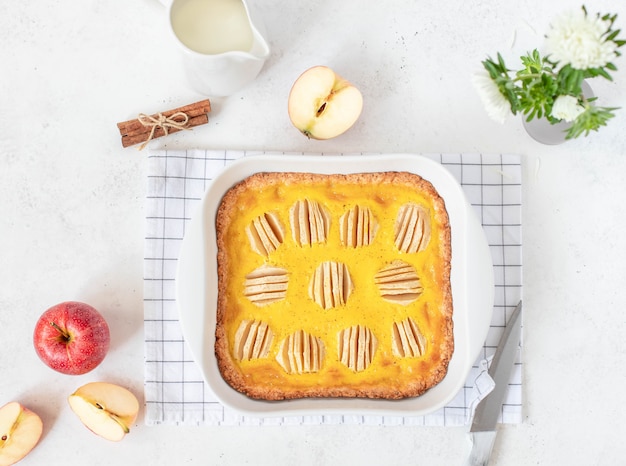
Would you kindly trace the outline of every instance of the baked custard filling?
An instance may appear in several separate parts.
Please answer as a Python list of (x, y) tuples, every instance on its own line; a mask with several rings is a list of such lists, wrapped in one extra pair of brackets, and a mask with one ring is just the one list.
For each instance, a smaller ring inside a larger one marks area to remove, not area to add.
[(215, 352), (222, 377), (235, 389), (255, 399), (278, 400), (311, 397), (361, 397), (395, 399), (418, 396), (444, 379), (454, 348), (450, 275), (451, 261), (451, 231), (445, 203), (430, 182), (409, 172), (387, 172), (325, 175), (321, 174), (268, 172), (251, 175), (227, 191), (218, 208), (216, 223), (218, 286)]

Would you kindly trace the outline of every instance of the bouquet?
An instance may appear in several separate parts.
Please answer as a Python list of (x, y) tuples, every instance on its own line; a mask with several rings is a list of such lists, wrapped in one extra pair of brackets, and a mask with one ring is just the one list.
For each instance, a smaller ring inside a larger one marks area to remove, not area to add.
[(484, 68), (483, 72), (474, 76), (474, 84), (490, 117), (499, 122), (503, 122), (509, 114), (523, 113), (528, 121), (544, 117), (553, 125), (561, 121), (571, 122), (565, 139), (577, 138), (583, 133), (586, 137), (590, 131), (596, 131), (614, 117), (615, 107), (601, 107), (593, 105), (594, 98), (586, 97), (582, 91), (582, 83), (586, 78), (600, 77), (613, 81), (610, 72), (618, 70), (613, 62), (620, 54), (619, 49), (626, 41), (617, 38), (621, 30), (613, 28), (618, 15), (589, 15), (584, 7), (564, 14), (553, 21), (546, 37), (546, 53), (542, 54), (536, 49), (521, 57), (522, 68), (516, 72), (510, 71), (499, 52), (496, 60), (489, 58), (482, 62)]

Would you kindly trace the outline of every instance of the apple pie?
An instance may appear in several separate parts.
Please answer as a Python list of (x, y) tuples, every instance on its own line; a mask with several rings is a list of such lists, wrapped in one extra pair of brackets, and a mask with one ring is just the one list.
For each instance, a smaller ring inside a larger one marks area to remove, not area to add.
[(254, 399), (279, 400), (313, 397), (358, 397), (396, 399), (419, 396), (444, 379), (454, 349), (451, 283), (451, 231), (446, 205), (431, 183), (415, 174), (404, 172), (387, 172), (325, 175), (321, 174), (268, 172), (251, 175), (228, 190), (219, 205), (216, 221), (218, 286), (215, 353), (222, 377), (234, 389)]

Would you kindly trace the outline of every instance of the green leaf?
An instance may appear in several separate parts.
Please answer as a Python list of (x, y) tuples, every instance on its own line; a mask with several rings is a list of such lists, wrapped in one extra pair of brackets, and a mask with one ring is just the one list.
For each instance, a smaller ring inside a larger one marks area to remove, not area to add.
[(581, 92), (581, 86), (586, 74), (590, 77), (596, 76), (594, 70), (589, 70), (585, 71), (572, 68), (569, 64), (561, 68), (557, 76), (558, 88), (558, 94), (573, 95), (579, 95)]
[(612, 41), (619, 35), (620, 31), (621, 30), (615, 30), (611, 32), (610, 33), (606, 38), (605, 40), (608, 41)]
[(482, 62), (490, 77), (498, 87), (500, 92), (508, 101), (511, 107), (512, 114), (516, 114), (520, 110), (519, 99), (517, 95), (518, 90), (508, 73), (509, 72), (502, 56), (498, 54), (497, 62), (490, 58)]
[(602, 68), (601, 67), (598, 71), (599, 75), (610, 81), (612, 81), (613, 80), (611, 76), (607, 71)]
[(607, 125), (608, 121), (615, 116), (613, 112), (619, 108), (612, 107), (602, 107), (588, 106), (586, 110), (576, 118), (567, 132), (566, 139), (571, 139), (576, 138), (582, 135), (587, 136), (592, 131), (598, 131), (599, 128)]

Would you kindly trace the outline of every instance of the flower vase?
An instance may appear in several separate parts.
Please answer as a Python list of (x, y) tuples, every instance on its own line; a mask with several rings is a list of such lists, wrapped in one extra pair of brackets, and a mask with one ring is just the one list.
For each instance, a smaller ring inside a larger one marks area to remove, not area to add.
[[(557, 145), (565, 142), (567, 132), (572, 124), (571, 122), (561, 121), (552, 125), (547, 118), (536, 118), (530, 121), (526, 121), (526, 116), (522, 114), (522, 120), (524, 128), (529, 135), (538, 142), (547, 145)], [(588, 98), (594, 97), (593, 91), (587, 82), (583, 80), (582, 87), (582, 93)]]

